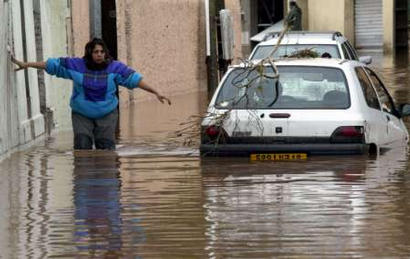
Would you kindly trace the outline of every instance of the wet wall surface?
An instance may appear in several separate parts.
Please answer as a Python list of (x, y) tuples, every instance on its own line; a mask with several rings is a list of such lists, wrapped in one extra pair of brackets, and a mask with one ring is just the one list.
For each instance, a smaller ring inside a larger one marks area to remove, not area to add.
[[(72, 135), (68, 133), (57, 134), (27, 151), (16, 153), (0, 163), (0, 258), (80, 258), (84, 257), (131, 258), (351, 258), (409, 257), (410, 253), (410, 180), (407, 148), (392, 150), (375, 157), (363, 156), (311, 157), (305, 161), (292, 161), (255, 163), (243, 158), (199, 158), (197, 148), (182, 146), (169, 136), (191, 115), (203, 112), (206, 106), (206, 92), (172, 98), (174, 103), (171, 107), (155, 103), (139, 103), (121, 112), (121, 130), (117, 152), (95, 151), (73, 152), (72, 147)], [(408, 57), (395, 59), (371, 53), (375, 58), (374, 67), (380, 74), (395, 99), (410, 102)]]

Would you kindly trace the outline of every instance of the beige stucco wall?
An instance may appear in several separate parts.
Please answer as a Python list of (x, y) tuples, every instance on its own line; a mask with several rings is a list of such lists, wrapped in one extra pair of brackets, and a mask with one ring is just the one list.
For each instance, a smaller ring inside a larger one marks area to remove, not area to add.
[(342, 33), (346, 36), (353, 45), (354, 47), (355, 41), (355, 27), (354, 20), (355, 22), (354, 13), (354, 0), (344, 0), (344, 28)]
[(304, 15), (303, 22), (308, 23), (308, 27), (303, 29), (314, 31), (339, 31), (347, 37), (350, 41), (354, 42), (354, 0), (308, 0), (310, 1), (303, 0), (299, 0), (298, 3), (302, 7), (303, 15)]
[[(139, 72), (143, 74), (145, 82), (166, 95), (172, 95), (206, 89), (205, 42), (204, 11), (202, 1), (183, 0), (175, 1), (162, 0), (152, 1), (127, 1), (117, 1), (118, 59), (127, 63)], [(155, 97), (143, 91), (135, 90), (129, 94), (127, 89), (121, 87), (121, 105), (126, 104), (131, 100), (140, 100)]]
[[(126, 0), (117, 2), (118, 58), (144, 75), (144, 80), (150, 85), (161, 92), (170, 96), (196, 91), (206, 91), (207, 85), (205, 38), (205, 19), (204, 0), (197, 1), (187, 0), (173, 0), (139, 1)], [(241, 56), (240, 9), (239, 0), (228, 0), (225, 7), (231, 9), (233, 15), (235, 27), (235, 54)], [(139, 100), (155, 98), (154, 96), (138, 90), (130, 91), (121, 87), (121, 105), (127, 104), (131, 100)]]
[(72, 20), (73, 36), (72, 41), (74, 53), (75, 56), (82, 56), (84, 53), (84, 48), (85, 44), (89, 41), (90, 37), (89, 16), (89, 1), (79, 0), (71, 0), (72, 5), (71, 14)]
[[(343, 32), (344, 28), (344, 10), (345, 6), (344, 4), (344, 0), (317, 0), (313, 1), (309, 1), (308, 5), (309, 13), (309, 29), (316, 31), (326, 31), (335, 30)], [(337, 12), (329, 10), (338, 10)]]
[[(354, 45), (355, 41), (354, 7), (354, 0), (298, 0), (298, 2), (308, 1), (308, 18), (309, 30), (327, 31), (334, 30), (342, 32)], [(383, 42), (384, 53), (391, 53), (395, 47), (394, 44), (394, 1), (390, 0), (383, 0)], [(329, 11), (330, 10), (337, 10), (337, 12)]]
[(391, 0), (383, 0), (383, 34), (384, 32), (383, 41), (383, 46), (384, 52), (388, 54), (392, 52), (395, 46), (394, 45), (394, 2)]

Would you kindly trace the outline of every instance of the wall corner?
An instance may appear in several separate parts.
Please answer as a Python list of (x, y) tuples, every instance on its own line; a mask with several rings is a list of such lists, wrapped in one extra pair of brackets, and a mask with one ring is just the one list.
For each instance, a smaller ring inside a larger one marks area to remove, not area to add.
[(390, 0), (383, 0), (383, 49), (385, 54), (392, 54), (395, 47), (394, 40), (394, 31), (395, 26), (394, 17), (394, 5), (395, 7), (394, 1)]
[(354, 8), (354, 0), (345, 0), (344, 9), (344, 29), (343, 33), (347, 39), (351, 42), (354, 47), (355, 44), (355, 20), (354, 15), (355, 17)]

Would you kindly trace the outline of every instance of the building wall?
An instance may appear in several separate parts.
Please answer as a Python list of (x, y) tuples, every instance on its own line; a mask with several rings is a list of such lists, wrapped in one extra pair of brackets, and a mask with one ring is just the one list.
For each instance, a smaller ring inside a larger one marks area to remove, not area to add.
[[(42, 75), (35, 69), (31, 69), (14, 72), (15, 65), (11, 63), (7, 51), (8, 45), (18, 60), (37, 61), (45, 60), (50, 57), (70, 56), (75, 53), (82, 55), (82, 49), (88, 38), (88, 6), (86, 1), (76, 0), (69, 1), (65, 0), (44, 0), (22, 1), (14, 0), (12, 1), (0, 1), (0, 23), (6, 26), (0, 26), (0, 78), (0, 159), (10, 152), (25, 144), (28, 144), (46, 133), (45, 117), (43, 113), (48, 109), (53, 114), (51, 124), (55, 124), (56, 130), (67, 130), (71, 129), (69, 101), (72, 89), (72, 82), (65, 80), (59, 79), (46, 75)], [(71, 18), (70, 3), (74, 4), (75, 21), (74, 28)]]
[[(346, 37), (351, 41), (354, 42), (354, 18), (353, 14), (354, 0), (316, 0), (314, 1), (308, 1), (308, 29), (314, 31), (339, 31)], [(337, 12), (333, 11), (328, 10), (337, 10)]]
[(345, 0), (344, 3), (344, 28), (343, 33), (349, 40), (353, 45), (354, 47), (355, 41), (355, 27), (354, 23), (355, 19), (354, 14), (355, 16), (354, 9), (354, 1), (356, 0)]
[[(48, 0), (40, 0), (41, 10), (41, 15), (43, 47), (43, 55), (42, 59), (46, 60), (51, 57), (71, 56), (71, 17), (71, 12), (66, 0), (57, 0), (52, 1)], [(71, 113), (69, 104), (72, 88), (72, 82), (64, 79), (61, 79), (45, 74), (46, 102), (46, 106), (52, 110), (55, 127), (55, 130), (71, 130)]]
[[(355, 40), (354, 38), (355, 32), (354, 15), (354, 0), (297, 0), (301, 2), (307, 1), (307, 9), (303, 11), (308, 13), (308, 30), (317, 31), (331, 31), (336, 30), (342, 33), (354, 44)], [(390, 0), (383, 0), (383, 27), (384, 33), (383, 37), (384, 41), (384, 49), (385, 53), (391, 53), (394, 49), (394, 31), (395, 26), (394, 21), (394, 1)], [(328, 10), (337, 10), (337, 12), (333, 12)]]
[[(44, 51), (43, 59), (45, 60), (50, 57), (83, 56), (85, 44), (89, 41), (89, 5), (88, 1), (80, 0), (40, 0), (41, 2), (43, 47)], [(71, 81), (50, 76), (45, 74), (46, 98), (47, 105), (53, 112), (53, 119), (56, 131), (62, 131), (71, 130), (72, 126), (71, 121), (71, 109), (69, 105), (73, 85)]]
[[(325, 31), (336, 30), (343, 32), (344, 28), (344, 10), (345, 6), (344, 4), (345, 0), (339, 1), (341, 0), (316, 0), (314, 1), (309, 1), (308, 5), (309, 13), (309, 18), (308, 16), (309, 24), (309, 30), (321, 31)], [(333, 12), (328, 10), (338, 10), (337, 12)]]
[(383, 0), (383, 46), (384, 52), (388, 54), (392, 53), (394, 48), (395, 48), (394, 39), (395, 28), (394, 19), (394, 1), (390, 0)]
[(13, 72), (14, 67), (10, 60), (7, 50), (8, 46), (18, 59), (23, 59), (25, 55), (28, 60), (36, 60), (36, 53), (33, 8), (32, 1), (24, 1), (24, 6), (20, 6), (20, 1), (1, 1), (1, 24), (7, 26), (1, 26), (0, 31), (0, 57), (2, 61), (0, 64), (0, 120), (1, 125), (0, 134), (0, 158), (12, 150), (16, 149), (20, 145), (26, 144), (45, 133), (44, 123), (44, 119), (40, 111), (40, 104), (37, 71), (31, 70)]
[[(242, 30), (241, 13), (241, 9), (240, 0), (225, 0), (225, 9), (229, 9), (231, 12), (233, 20), (234, 40), (234, 53), (235, 57), (240, 58), (244, 58), (242, 54), (242, 34), (241, 36)], [(236, 60), (237, 64), (239, 60)]]
[(242, 43), (241, 41), (242, 47), (242, 51), (243, 55), (247, 57), (250, 54), (251, 50), (250, 37), (252, 36), (253, 32), (251, 32), (251, 4), (251, 0), (241, 0), (240, 5), (241, 3), (242, 15), (241, 23), (242, 29), (242, 33), (241, 31), (242, 37)]
[[(9, 121), (8, 116), (12, 114), (8, 111), (10, 106), (6, 100), (10, 100), (8, 77), (8, 69), (9, 65), (7, 59), (7, 32), (8, 34), (7, 26), (0, 26), (0, 103), (0, 125), (2, 125), (0, 128), (0, 158), (8, 149), (10, 144), (18, 142), (16, 139), (8, 140), (11, 134), (8, 123)], [(4, 180), (0, 180), (0, 185), (3, 195), (0, 196), (0, 208), (2, 212), (0, 219), (0, 231), (3, 235), (0, 235), (0, 249), (2, 255), (6, 258), (11, 258), (12, 254), (8, 249), (9, 241), (11, 237), (10, 231), (8, 231), (10, 215), (8, 208), (10, 207), (10, 198), (11, 200), (9, 189)], [(8, 3), (0, 1), (0, 24), (8, 24)], [(0, 175), (3, 176), (4, 173)]]
[[(7, 46), (8, 42), (7, 39), (9, 31), (7, 26), (0, 26), (0, 96), (0, 125), (2, 125), (0, 128), (0, 155), (6, 152), (11, 146), (15, 145), (18, 141), (17, 136), (10, 136), (18, 126), (18, 124), (12, 125), (8, 123), (12, 122), (10, 116), (17, 113), (11, 113), (10, 108), (16, 106), (16, 103), (12, 106), (9, 102), (15, 102), (15, 98), (12, 97), (16, 94), (16, 89), (12, 89), (9, 82), (10, 78), (9, 76), (11, 73), (9, 72), (10, 64), (8, 60), (7, 51)], [(9, 3), (7, 2), (0, 1), (0, 24), (9, 24)]]
[[(139, 1), (125, 0), (117, 2), (118, 58), (144, 75), (144, 80), (150, 85), (166, 95), (176, 95), (196, 91), (206, 91), (207, 89), (205, 26), (205, 19), (204, 0), (199, 1), (185, 0), (177, 0)], [(155, 97), (142, 91), (130, 91), (121, 87), (121, 105), (125, 105), (131, 100), (137, 100), (150, 99)], [(235, 37), (237, 41), (235, 53), (240, 53), (240, 35), (239, 8), (239, 1), (229, 0), (227, 4), (232, 10), (236, 27)]]
[(71, 11), (73, 38), (72, 37), (73, 51), (75, 56), (83, 56), (84, 52), (84, 47), (86, 43), (90, 40), (90, 24), (89, 17), (90, 19), (89, 12), (89, 1), (79, 0), (71, 0)]
[(309, 26), (309, 9), (308, 0), (298, 0), (297, 3), (300, 8), (301, 8), (302, 12), (302, 29), (304, 30), (308, 30)]
[[(193, 1), (189, 0), (171, 1), (162, 0), (156, 1), (127, 1), (117, 1), (118, 45), (118, 58), (144, 75), (144, 80), (150, 85), (166, 95), (172, 95), (199, 90), (206, 90), (205, 43), (204, 39), (205, 35), (204, 20), (204, 9), (202, 1)], [(142, 91), (134, 91), (129, 94), (127, 89), (121, 88), (121, 104), (125, 104), (130, 100), (140, 100), (154, 97)]]

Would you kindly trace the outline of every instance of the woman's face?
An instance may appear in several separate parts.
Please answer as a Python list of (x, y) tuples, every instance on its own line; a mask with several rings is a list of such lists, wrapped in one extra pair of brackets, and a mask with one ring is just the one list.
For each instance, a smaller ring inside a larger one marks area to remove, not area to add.
[(97, 44), (96, 44), (92, 52), (92, 58), (95, 63), (100, 64), (104, 62), (105, 60), (105, 52), (102, 46)]

